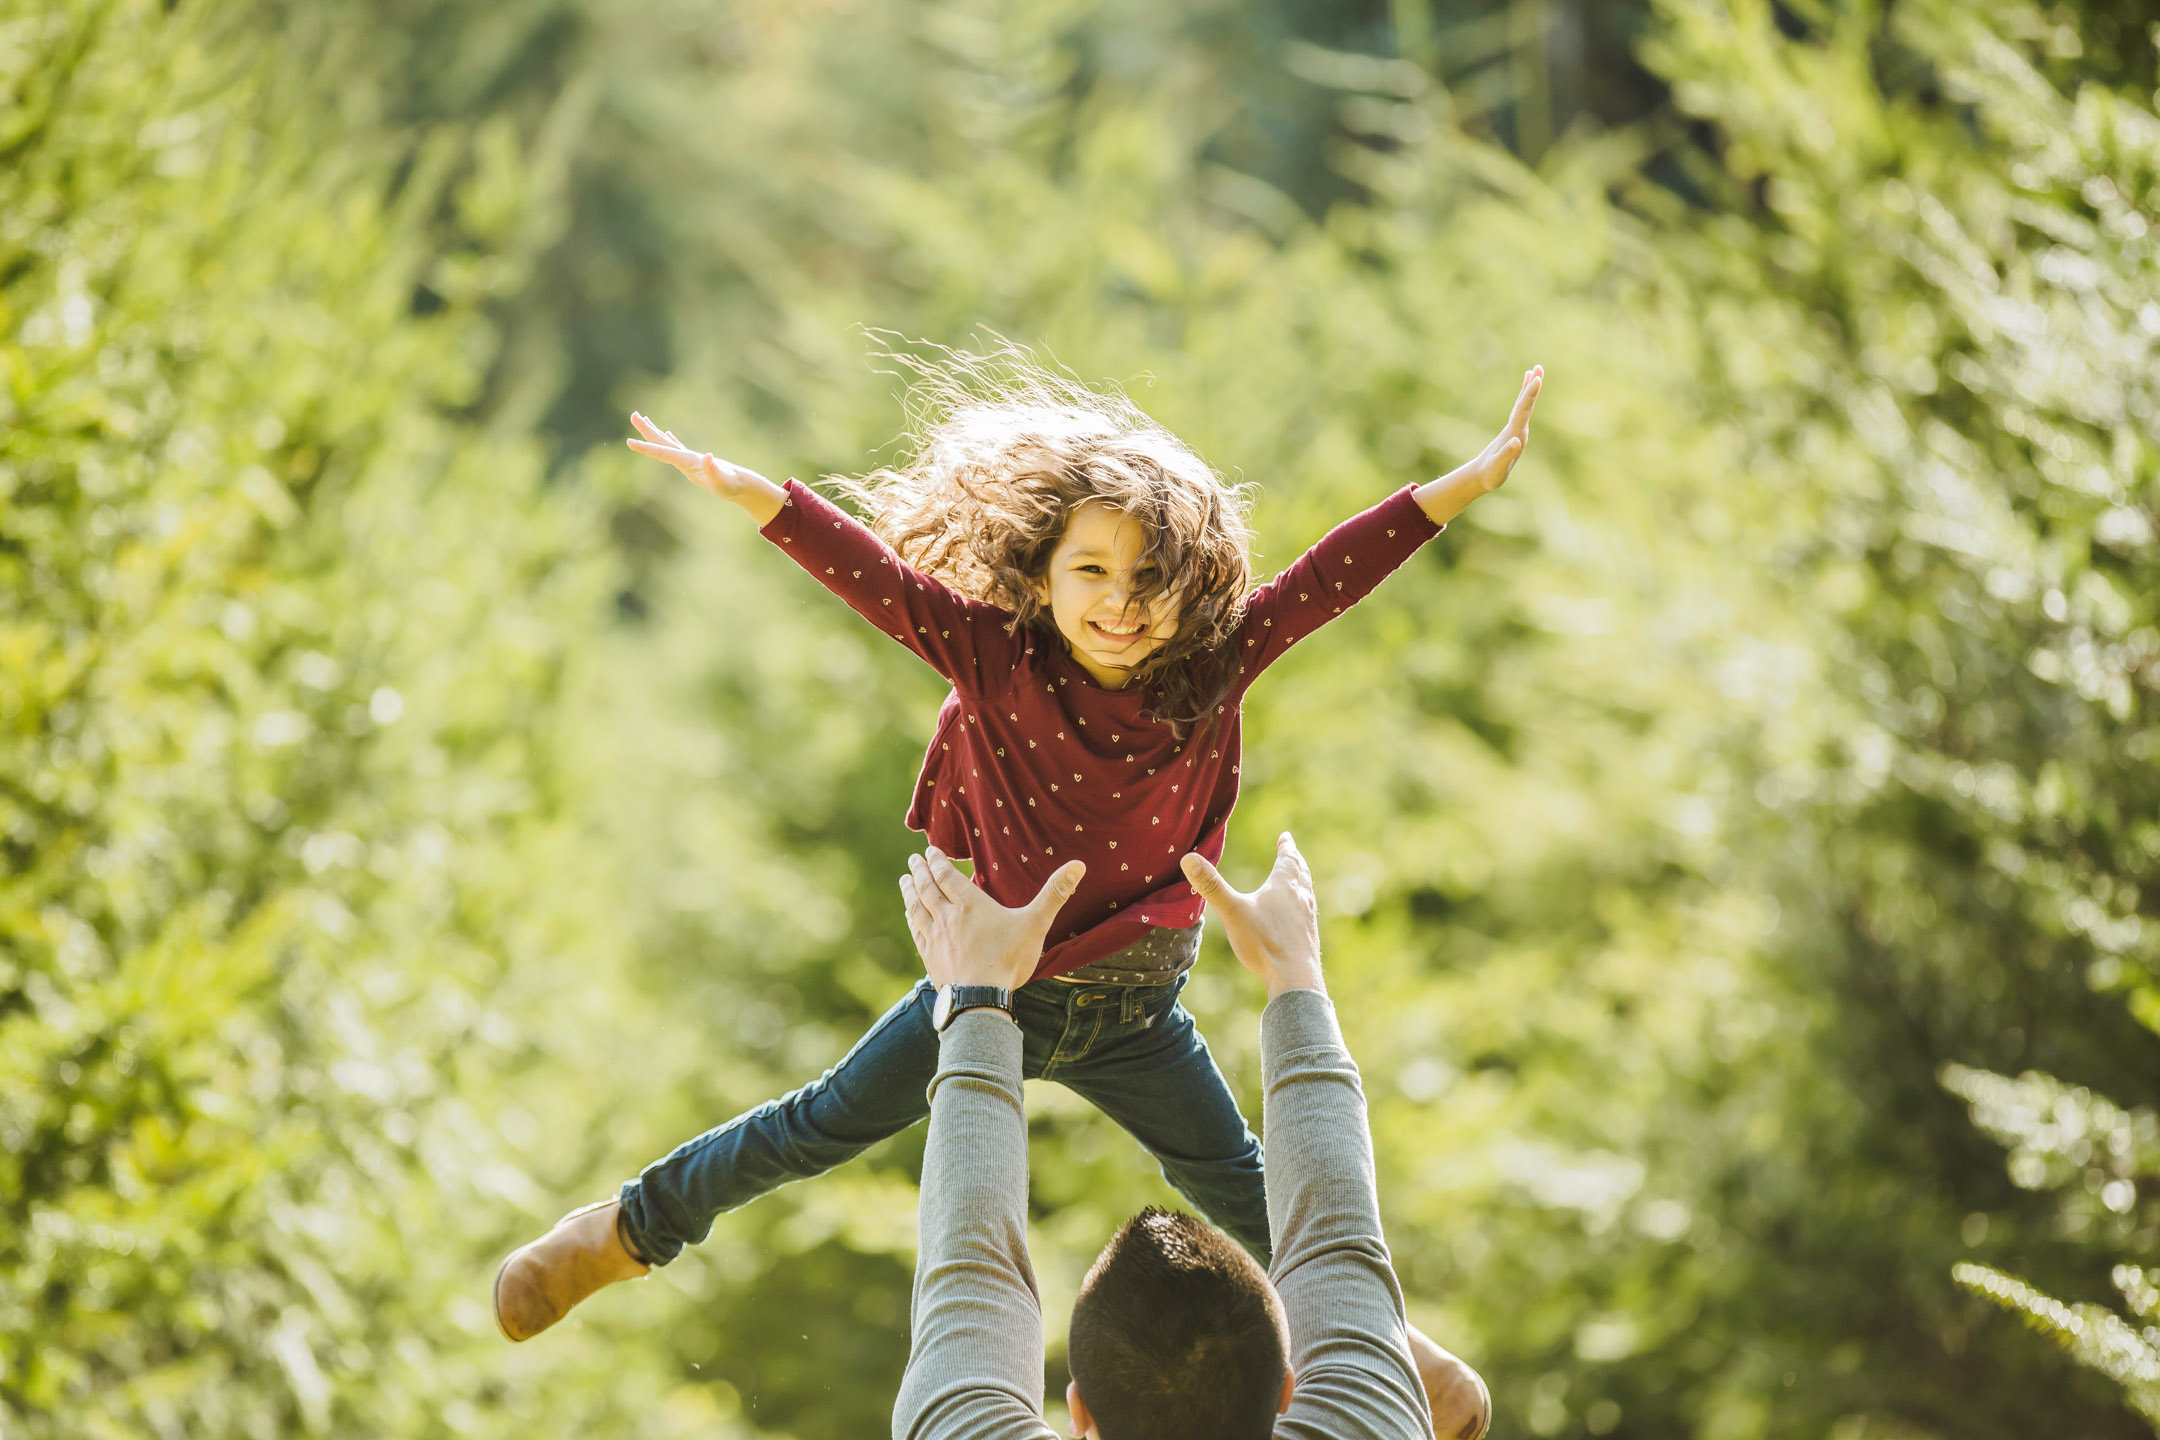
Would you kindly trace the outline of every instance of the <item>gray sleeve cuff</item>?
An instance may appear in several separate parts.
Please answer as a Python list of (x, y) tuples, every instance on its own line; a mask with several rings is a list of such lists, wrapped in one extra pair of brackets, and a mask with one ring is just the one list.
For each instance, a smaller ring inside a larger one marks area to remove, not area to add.
[(956, 1017), (941, 1035), (938, 1071), (931, 1084), (930, 1094), (934, 1096), (939, 1083), (949, 1073), (960, 1070), (1009, 1082), (1009, 1087), (1017, 1096), (1022, 1086), (1022, 1039), (1016, 1022), (1002, 1011), (987, 1008), (970, 1010)]
[(1300, 1052), (1323, 1048), (1348, 1053), (1331, 999), (1322, 992), (1302, 989), (1286, 991), (1269, 1003), (1262, 1014), (1261, 1033), (1264, 1083), (1270, 1083), (1287, 1059)]

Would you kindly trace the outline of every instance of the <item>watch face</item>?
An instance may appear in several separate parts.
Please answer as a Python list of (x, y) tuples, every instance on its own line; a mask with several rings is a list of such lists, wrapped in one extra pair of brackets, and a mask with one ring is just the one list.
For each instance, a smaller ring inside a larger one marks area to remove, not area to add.
[(933, 1028), (938, 1031), (942, 1031), (950, 1021), (954, 987), (950, 985), (938, 986), (933, 1011)]

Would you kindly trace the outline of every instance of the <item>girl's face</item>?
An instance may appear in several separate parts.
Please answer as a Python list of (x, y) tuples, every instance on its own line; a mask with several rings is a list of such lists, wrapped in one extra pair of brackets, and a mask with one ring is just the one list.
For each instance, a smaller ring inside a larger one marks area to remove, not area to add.
[(1079, 507), (1052, 553), (1045, 576), (1036, 582), (1038, 601), (1046, 606), (1076, 659), (1096, 682), (1110, 689), (1122, 689), (1136, 669), (1175, 635), (1177, 615), (1172, 596), (1158, 595), (1145, 609), (1132, 600), (1133, 591), (1153, 576), (1147, 573), (1143, 530), (1137, 522), (1098, 500)]

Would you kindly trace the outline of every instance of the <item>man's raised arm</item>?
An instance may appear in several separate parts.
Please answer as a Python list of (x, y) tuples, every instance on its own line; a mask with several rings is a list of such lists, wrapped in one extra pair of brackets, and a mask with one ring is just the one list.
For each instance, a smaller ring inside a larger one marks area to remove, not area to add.
[(1286, 833), (1267, 883), (1251, 895), (1237, 893), (1198, 855), (1185, 857), (1185, 872), (1223, 924), (1237, 958), (1266, 983), (1270, 1000), (1262, 1018), (1267, 1190), (1275, 1256), (1270, 1276), (1282, 1300), (1290, 1333), (1294, 1396), (1273, 1434), (1303, 1440), (1425, 1440), (1433, 1434), (1427, 1398), (1413, 1359), (1403, 1297), (1382, 1235), (1367, 1114), (1358, 1072), (1343, 1042), (1321, 972), (1316, 910), (1309, 869)]
[[(919, 1207), (919, 1247), (911, 1313), (911, 1355), (892, 1417), (894, 1440), (1055, 1440), (1041, 1413), (1044, 1365), (1040, 1304), (1026, 1246), (1028, 1176), (1020, 1033), (1009, 1012), (992, 1003), (958, 1013), (941, 995), (940, 1061), (933, 1083)], [(902, 885), (910, 928), (934, 984), (969, 988), (965, 1000), (987, 1000), (1025, 984), (1055, 913), (1076, 887), (1084, 867), (1074, 861), (1058, 872), (1029, 906), (1010, 911), (995, 903), (934, 849), (913, 859)]]

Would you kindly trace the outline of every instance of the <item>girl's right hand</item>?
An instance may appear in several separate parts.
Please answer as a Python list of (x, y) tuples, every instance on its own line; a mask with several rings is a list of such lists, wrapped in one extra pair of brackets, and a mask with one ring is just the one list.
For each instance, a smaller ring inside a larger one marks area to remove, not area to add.
[(750, 514), (760, 527), (770, 522), (785, 505), (785, 491), (755, 471), (719, 459), (708, 452), (692, 451), (671, 433), (635, 411), (631, 422), (644, 438), (627, 440), (629, 448), (671, 464), (688, 478), (715, 496), (734, 502)]

